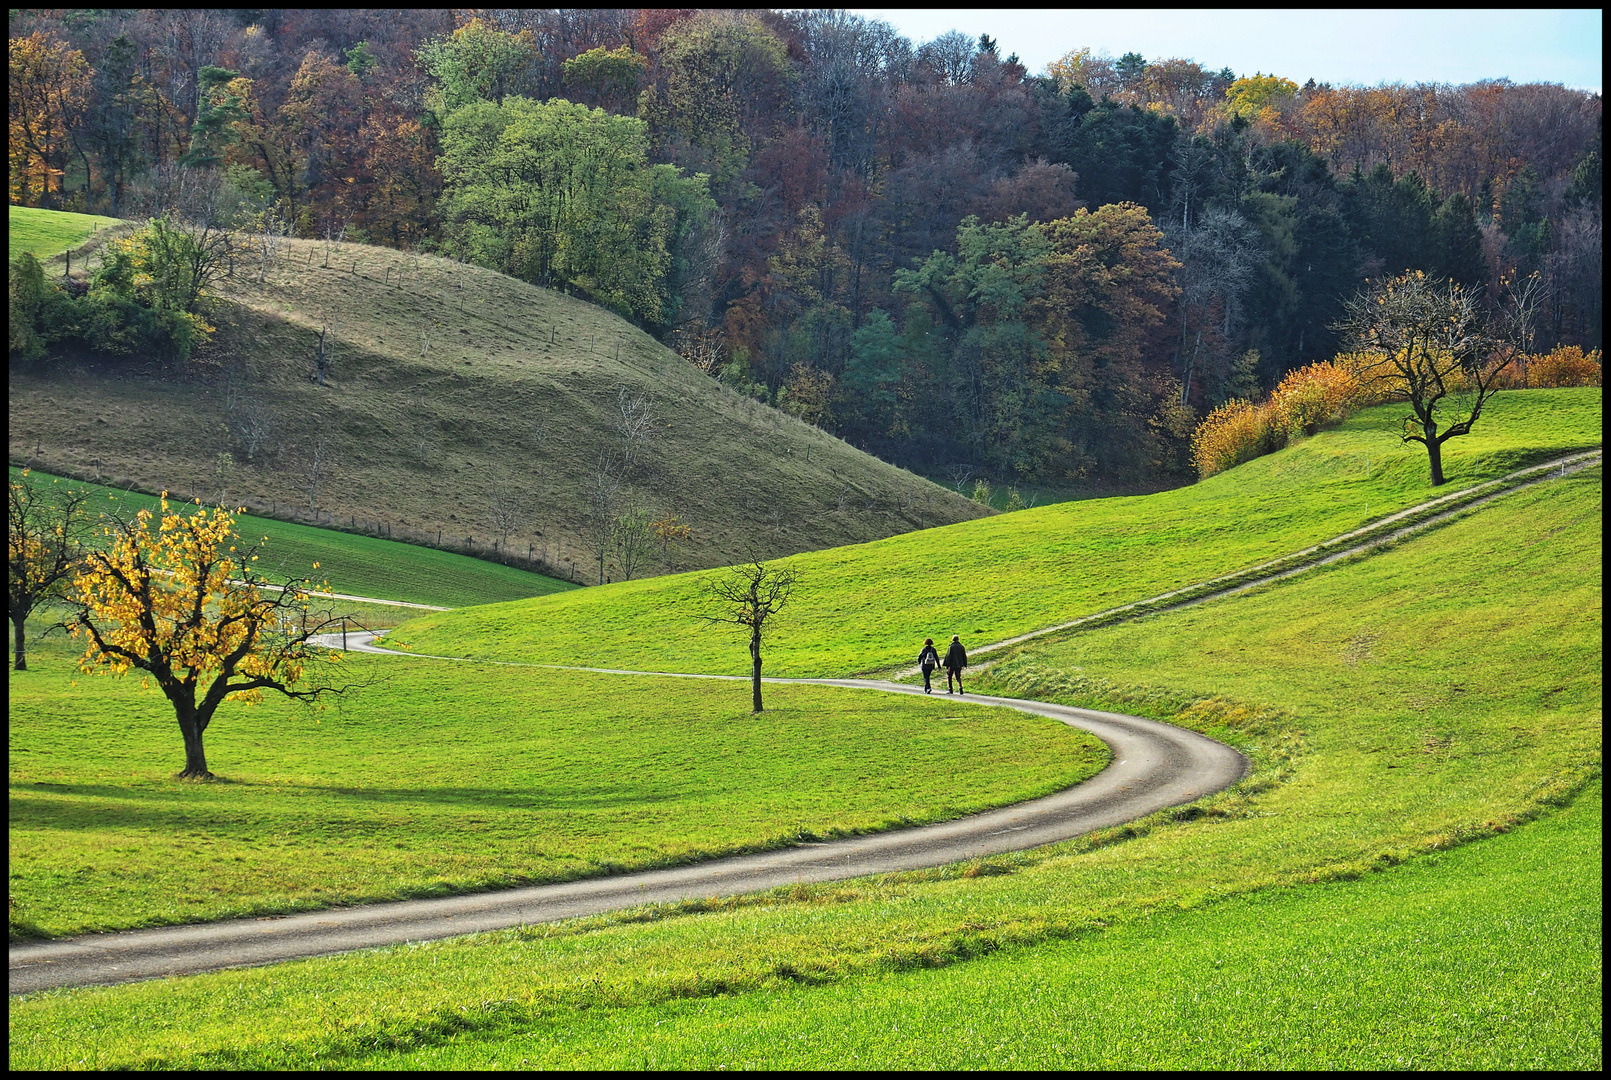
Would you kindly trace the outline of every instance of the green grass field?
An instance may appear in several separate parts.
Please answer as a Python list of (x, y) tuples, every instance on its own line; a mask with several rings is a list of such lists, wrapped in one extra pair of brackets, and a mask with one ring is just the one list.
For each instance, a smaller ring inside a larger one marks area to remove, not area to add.
[(29, 671), (10, 676), (11, 931), (33, 936), (177, 923), (566, 879), (780, 846), (800, 837), (846, 835), (950, 817), (1059, 790), (1104, 768), (1109, 752), (1090, 735), (1026, 714), (816, 687), (769, 687), (767, 712), (752, 717), (745, 683), (647, 679), (378, 658), (353, 661), (388, 677), (340, 706), (319, 710), (278, 701), (225, 706), (207, 734), (208, 761), (226, 783), (190, 784), (171, 779), (184, 757), (171, 705), (137, 678), (92, 678), (72, 670), (77, 651), (53, 637), (31, 649)]
[(1303, 888), (1270, 889), (1184, 913), (1157, 912), (1097, 936), (1020, 950), (942, 969), (884, 973), (819, 988), (783, 988), (637, 1008), (590, 1010), (538, 1023), (518, 1034), (451, 1038), (428, 1049), (373, 1053), (351, 1062), (364, 1069), (1120, 1069), (1599, 1069), (1601, 1061), (1601, 786), (1597, 779), (1567, 809), (1506, 836), (1421, 859), (1385, 874)]
[(14, 259), (23, 252), (31, 253), (40, 260), (46, 260), (80, 244), (98, 230), (120, 224), (119, 219), (99, 216), (29, 208), (12, 205), (9, 209), (8, 231), (9, 259)]
[[(44, 993), (12, 1001), (12, 1067), (292, 1067), (515, 1062), (585, 1064), (591, 1046), (606, 1064), (705, 1063), (843, 1064), (829, 1048), (781, 1042), (765, 1015), (815, 993), (829, 1010), (893, 976), (910, 979), (891, 992), (913, 1015), (898, 1033), (879, 1025), (893, 1014), (869, 1003), (834, 1033), (869, 1046), (866, 1063), (1012, 1064), (983, 1056), (1022, 1047), (1022, 1063), (1097, 1064), (1127, 1050), (1129, 1065), (1539, 1065), (1599, 1067), (1598, 897), (1579, 880), (1597, 881), (1598, 810), (1586, 810), (1594, 834), (1506, 859), (1550, 824), (1521, 826), (1566, 804), (1598, 774), (1601, 748), (1601, 471), (1597, 468), (1517, 493), (1367, 559), (1335, 565), (1260, 591), (1023, 650), (990, 673), (995, 689), (1155, 715), (1227, 739), (1252, 756), (1255, 772), (1238, 787), (1194, 805), (1066, 843), (991, 861), (714, 902), (686, 904), (447, 941), (122, 987)], [(1035, 1007), (1035, 977), (1065, 980), (1086, 1030), (1113, 1031), (1100, 1046), (1028, 1041), (1022, 1009)], [(1549, 896), (1540, 918), (1477, 931), (1473, 896), (1497, 878), (1495, 903)], [(993, 952), (1026, 976), (1020, 985), (970, 974)], [(1157, 939), (1163, 969), (1138, 977), (1134, 949)], [(1556, 887), (1528, 870), (1546, 864), (1572, 876), (1578, 888)], [(1420, 964), (1408, 962), (1447, 939), (1470, 944)], [(705, 1006), (719, 1010), (708, 1026), (688, 1019)], [(969, 986), (996, 985), (995, 997), (969, 998)], [(1477, 993), (1511, 977), (1522, 989)], [(1189, 1029), (1213, 1044), (1171, 1037)]]
[[(261, 564), (272, 581), (307, 575), (320, 582), (327, 578), (332, 591), (381, 599), (453, 607), (550, 594), (576, 588), (571, 583), (516, 568), (436, 549), (244, 514), (238, 519), (237, 532), (250, 542), (265, 538)], [(130, 512), (159, 505), (156, 497), (33, 473), (43, 483), (85, 487), (97, 493), (97, 505), (111, 511), (126, 505)], [(23, 471), (14, 465), (9, 474), (15, 482)], [(170, 507), (181, 508), (177, 500), (170, 500)]]
[[(1003, 639), (1197, 582), (1286, 554), (1439, 494), (1569, 450), (1601, 443), (1601, 391), (1590, 389), (1511, 392), (1494, 398), (1474, 434), (1445, 446), (1446, 489), (1430, 489), (1424, 451), (1399, 441), (1395, 420), (1402, 406), (1384, 406), (1360, 412), (1341, 427), (1186, 488), (1150, 495), (1065, 503), (788, 559), (803, 576), (791, 608), (778, 617), (766, 667), (769, 675), (836, 676), (913, 664), (923, 638), (959, 634), (970, 647)], [(517, 660), (538, 653), (589, 666), (741, 674), (745, 660), (718, 636), (696, 630), (703, 576), (695, 574), (624, 583), (537, 600), (421, 617), (392, 638), (424, 653)]]

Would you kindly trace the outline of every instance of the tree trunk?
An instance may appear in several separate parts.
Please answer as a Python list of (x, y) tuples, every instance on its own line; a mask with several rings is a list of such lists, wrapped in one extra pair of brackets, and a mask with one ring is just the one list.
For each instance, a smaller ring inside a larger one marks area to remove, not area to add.
[(15, 633), (15, 671), (27, 671), (26, 658), (25, 629), (25, 617), (21, 619), (13, 618)]
[(186, 755), (186, 764), (180, 778), (211, 780), (213, 775), (206, 766), (203, 744), (203, 727), (197, 718), (193, 715), (188, 718), (181, 716), (179, 720), (184, 742)]
[(1441, 461), (1441, 443), (1436, 437), (1430, 437), (1425, 441), (1429, 456), (1431, 480), (1432, 486), (1442, 486), (1445, 482)]
[(761, 656), (759, 627), (752, 632), (751, 645), (750, 649), (752, 656), (752, 684), (753, 712), (758, 714), (763, 711), (761, 683), (762, 660)]

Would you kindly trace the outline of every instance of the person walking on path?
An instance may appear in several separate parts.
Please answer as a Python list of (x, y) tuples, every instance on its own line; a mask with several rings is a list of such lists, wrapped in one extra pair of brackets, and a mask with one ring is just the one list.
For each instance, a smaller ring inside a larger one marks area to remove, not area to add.
[(932, 693), (930, 680), (932, 672), (940, 666), (940, 659), (932, 638), (927, 638), (918, 660), (923, 675), (925, 693)]
[(953, 678), (955, 679), (956, 693), (962, 693), (962, 671), (967, 665), (967, 658), (965, 650), (957, 635), (953, 635), (952, 641), (944, 659), (944, 665), (947, 671), (948, 694), (952, 692), (951, 687)]

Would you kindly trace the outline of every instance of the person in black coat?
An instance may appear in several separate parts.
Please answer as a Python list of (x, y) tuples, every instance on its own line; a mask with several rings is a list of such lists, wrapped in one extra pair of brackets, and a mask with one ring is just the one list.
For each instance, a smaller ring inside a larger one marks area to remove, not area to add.
[(932, 693), (930, 680), (932, 672), (940, 666), (940, 659), (932, 638), (927, 638), (918, 660), (924, 679), (924, 687), (925, 693)]
[(948, 694), (952, 692), (951, 687), (953, 678), (955, 679), (956, 693), (962, 693), (962, 671), (967, 665), (967, 656), (964, 648), (960, 641), (959, 636), (954, 635), (944, 660), (944, 665), (947, 671)]

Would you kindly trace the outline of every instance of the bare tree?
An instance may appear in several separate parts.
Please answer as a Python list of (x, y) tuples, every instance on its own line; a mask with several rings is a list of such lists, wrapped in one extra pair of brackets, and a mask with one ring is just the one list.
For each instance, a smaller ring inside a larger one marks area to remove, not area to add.
[(622, 489), (619, 458), (605, 450), (600, 456), (594, 469), (584, 482), (584, 497), (587, 503), (584, 522), (584, 542), (588, 550), (595, 555), (598, 563), (598, 584), (604, 584), (605, 559), (613, 550)]
[(725, 357), (724, 342), (724, 332), (720, 327), (700, 329), (692, 327), (673, 331), (672, 338), (677, 352), (686, 361), (713, 377), (720, 376)]
[(333, 317), (327, 319), (321, 312), (321, 327), (315, 347), (313, 379), (318, 386), (323, 387), (335, 358), (337, 347), (337, 327)]
[(215, 456), (214, 463), (215, 480), (217, 487), (215, 505), (224, 506), (227, 500), (229, 484), (234, 474), (236, 464), (232, 455), (227, 451), (221, 451)]
[(265, 282), (268, 269), (282, 258), (289, 245), (288, 236), (289, 226), (276, 207), (269, 207), (253, 217), (251, 224), (253, 235), (252, 248), (259, 258), (260, 266), (258, 282)]
[[(1188, 228), (1171, 224), (1165, 232), (1180, 263), (1179, 279), (1182, 291), (1177, 305), (1181, 319), (1177, 351), (1183, 404), (1189, 402), (1194, 378), (1205, 374), (1222, 380), (1231, 357), (1227, 349), (1243, 314), (1243, 298), (1253, 282), (1263, 246), (1253, 226), (1237, 212), (1213, 208)], [(1212, 324), (1216, 314), (1220, 325)]]
[(339, 209), (333, 208), (324, 215), (324, 258), (323, 267), (328, 269), (332, 248), (339, 249), (344, 240), (351, 216), (351, 212), (341, 215)]
[(301, 456), (297, 464), (297, 478), (301, 487), (308, 495), (310, 510), (317, 514), (317, 499), (320, 486), (328, 479), (333, 470), (334, 458), (330, 444), (324, 438), (317, 438)]
[(274, 414), (251, 389), (249, 368), (244, 360), (236, 359), (227, 364), (223, 373), (222, 386), (226, 425), (247, 461), (255, 464), (260, 449), (265, 449), (272, 439), (275, 429)]
[(749, 629), (752, 666), (753, 713), (763, 712), (761, 685), (763, 628), (766, 621), (786, 605), (799, 581), (799, 572), (793, 568), (766, 564), (755, 557), (707, 580), (704, 600), (708, 610), (698, 616), (708, 622), (736, 625)]
[(642, 472), (647, 454), (655, 435), (655, 412), (653, 398), (644, 394), (636, 394), (623, 387), (618, 390), (618, 413), (615, 420), (620, 446), (620, 474), (624, 480)]
[(973, 478), (974, 469), (972, 465), (965, 463), (958, 463), (952, 466), (949, 475), (957, 492), (965, 496), (965, 486), (969, 480)]
[(617, 517), (612, 542), (617, 565), (621, 571), (623, 580), (630, 580), (647, 565), (653, 553), (657, 540), (653, 522), (649, 511), (635, 507)]
[(1438, 282), (1417, 271), (1381, 281), (1346, 305), (1346, 319), (1336, 328), (1348, 334), (1365, 360), (1356, 373), (1364, 380), (1386, 385), (1390, 392), (1406, 398), (1412, 412), (1403, 419), (1403, 442), (1420, 442), (1428, 452), (1432, 485), (1444, 484), (1440, 446), (1449, 439), (1469, 434), (1488, 399), (1499, 390), (1501, 374), (1530, 347), (1534, 319), (1544, 297), (1537, 273), (1520, 283), (1508, 282), (1500, 305), (1484, 312), (1480, 291), (1449, 280)]
[(527, 502), (525, 494), (500, 467), (494, 466), (490, 472), (489, 509), (489, 521), (494, 531), (500, 535), (500, 547), (507, 548), (509, 534), (517, 530), (525, 523), (527, 516)]
[(277, 427), (273, 411), (258, 398), (250, 394), (241, 398), (227, 414), (227, 422), (231, 433), (235, 438), (248, 462), (257, 463), (259, 452), (271, 450)]

